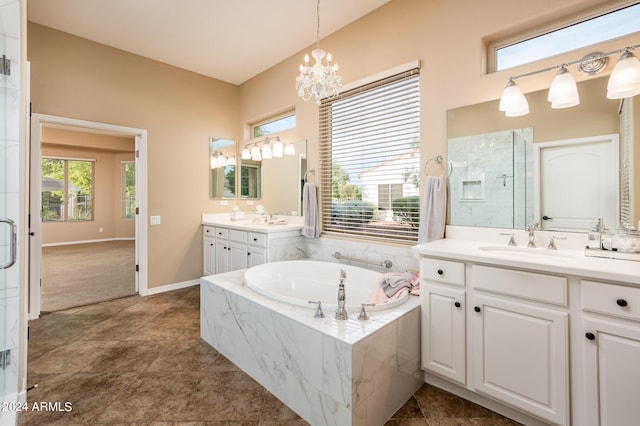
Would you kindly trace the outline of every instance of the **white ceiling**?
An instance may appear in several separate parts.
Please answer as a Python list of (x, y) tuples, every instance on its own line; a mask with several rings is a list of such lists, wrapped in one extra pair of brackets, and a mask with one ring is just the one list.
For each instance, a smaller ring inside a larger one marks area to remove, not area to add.
[[(315, 43), (316, 39), (316, 0), (28, 0), (28, 20), (46, 26), (165, 63), (235, 84), (241, 83)], [(374, 10), (391, 0), (323, 0), (320, 5), (320, 38), (330, 34)]]

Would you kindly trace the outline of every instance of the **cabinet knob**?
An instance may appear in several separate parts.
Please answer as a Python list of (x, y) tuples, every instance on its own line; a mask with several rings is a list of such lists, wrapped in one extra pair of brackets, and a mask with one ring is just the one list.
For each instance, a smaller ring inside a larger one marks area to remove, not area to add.
[(212, 247), (215, 245), (212, 243), (210, 243), (210, 246)]
[(247, 252), (247, 256), (248, 256), (252, 253), (249, 252)]
[(628, 303), (625, 299), (617, 299), (616, 302), (617, 305), (621, 307), (625, 307), (629, 304)]
[(455, 303), (454, 301), (454, 305), (456, 308), (460, 308), (461, 306), (460, 302), (456, 301)]
[(253, 241), (256, 242), (259, 240), (257, 238), (253, 238)]
[(481, 313), (481, 308), (479, 306), (475, 306), (474, 309), (474, 311), (479, 313), (480, 311)]
[(588, 331), (585, 335), (585, 337), (589, 340), (593, 340), (595, 339), (595, 335), (593, 333), (589, 332)]
[(441, 269), (438, 269), (437, 272), (437, 274), (442, 276), (444, 273), (445, 272)]

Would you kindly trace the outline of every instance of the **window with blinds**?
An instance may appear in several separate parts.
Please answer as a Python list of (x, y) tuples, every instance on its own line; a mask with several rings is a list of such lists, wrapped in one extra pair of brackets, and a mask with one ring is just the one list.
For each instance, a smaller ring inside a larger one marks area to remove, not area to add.
[(420, 108), (419, 69), (413, 69), (345, 92), (334, 98), (323, 100), (320, 109), (320, 138), (322, 230), (324, 234), (337, 234), (364, 237), (373, 239), (412, 243), (417, 241), (419, 218), (419, 185), (420, 177), (419, 140)]

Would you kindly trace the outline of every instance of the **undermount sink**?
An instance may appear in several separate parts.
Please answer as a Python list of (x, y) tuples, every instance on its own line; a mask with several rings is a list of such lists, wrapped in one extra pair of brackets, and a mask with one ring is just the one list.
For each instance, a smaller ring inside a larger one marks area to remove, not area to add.
[(576, 253), (560, 250), (556, 250), (540, 248), (509, 246), (489, 245), (491, 246), (480, 246), (479, 249), (483, 251), (502, 253), (521, 257), (540, 256), (550, 258), (556, 257), (571, 258), (576, 258), (580, 256)]

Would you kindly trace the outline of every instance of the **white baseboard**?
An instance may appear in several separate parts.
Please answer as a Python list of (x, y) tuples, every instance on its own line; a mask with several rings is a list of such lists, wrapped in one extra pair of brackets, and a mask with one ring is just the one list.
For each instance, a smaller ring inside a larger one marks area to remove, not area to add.
[(197, 285), (200, 283), (199, 279), (187, 281), (155, 287), (146, 289), (145, 291), (141, 291), (140, 294), (142, 296), (147, 296), (180, 289), (189, 287)]
[(75, 241), (55, 243), (42, 244), (42, 247), (46, 247), (61, 246), (70, 245), (83, 244), (103, 242), (118, 241), (135, 241), (135, 237), (120, 237), (116, 238), (111, 238), (92, 240), (87, 240)]

